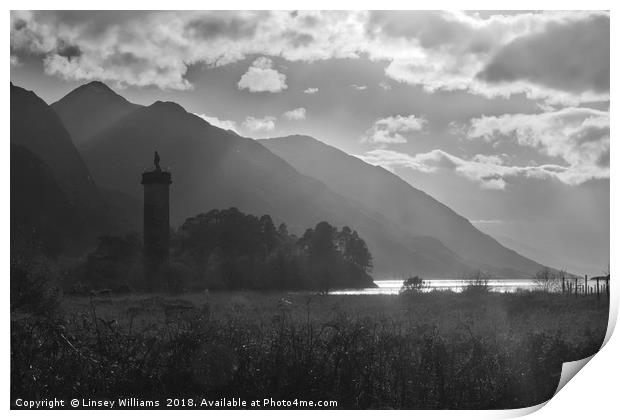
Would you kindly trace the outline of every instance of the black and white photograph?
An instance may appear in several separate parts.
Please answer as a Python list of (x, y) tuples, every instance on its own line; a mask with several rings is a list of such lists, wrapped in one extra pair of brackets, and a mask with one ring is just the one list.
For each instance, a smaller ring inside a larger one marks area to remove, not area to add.
[(11, 410), (171, 410), (512, 410), (544, 405), (559, 389), (564, 364), (594, 356), (605, 343), (612, 300), (610, 237), (610, 10), (10, 10), (10, 261), (10, 397)]

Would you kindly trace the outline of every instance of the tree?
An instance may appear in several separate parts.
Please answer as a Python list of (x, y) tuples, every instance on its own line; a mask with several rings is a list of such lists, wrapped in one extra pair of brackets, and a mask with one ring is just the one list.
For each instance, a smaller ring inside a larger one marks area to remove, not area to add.
[(465, 293), (474, 295), (487, 293), (491, 291), (491, 286), (488, 285), (490, 277), (489, 274), (484, 272), (481, 270), (477, 270), (464, 276), (466, 281), (468, 279), (468, 284), (463, 291)]
[(334, 257), (336, 253), (335, 239), (336, 229), (326, 221), (317, 223), (310, 239), (310, 244), (309, 251), (311, 259), (327, 260)]
[(424, 286), (424, 282), (422, 278), (418, 276), (412, 276), (414, 277), (409, 277), (404, 281), (399, 294), (404, 295), (418, 293), (422, 291)]
[(345, 260), (363, 269), (364, 271), (369, 272), (372, 270), (372, 257), (364, 240), (359, 237), (358, 233), (345, 226), (338, 235), (339, 248)]
[(544, 267), (534, 275), (534, 279), (539, 286), (545, 291), (550, 291), (553, 287), (558, 276), (558, 272), (548, 267)]
[(269, 215), (262, 215), (259, 220), (261, 231), (262, 240), (266, 247), (267, 251), (271, 251), (277, 247), (279, 241), (278, 234), (271, 218)]
[(299, 239), (288, 232), (286, 224), (280, 224), (277, 228), (269, 214), (258, 217), (244, 213), (235, 208), (223, 210), (213, 210), (187, 219), (174, 236), (172, 257), (194, 271), (193, 284), (203, 283), (203, 287), (222, 288), (247, 288), (314, 289), (327, 290), (333, 286), (352, 287), (372, 284), (372, 279), (366, 272), (371, 266), (371, 256), (363, 240), (351, 229), (345, 228), (339, 233), (337, 228), (324, 221), (309, 229)]
[(123, 237), (113, 236), (101, 236), (97, 247), (86, 259), (83, 278), (85, 284), (94, 289), (108, 288), (117, 291), (127, 291), (141, 287), (142, 273), (141, 244), (137, 234), (130, 234)]

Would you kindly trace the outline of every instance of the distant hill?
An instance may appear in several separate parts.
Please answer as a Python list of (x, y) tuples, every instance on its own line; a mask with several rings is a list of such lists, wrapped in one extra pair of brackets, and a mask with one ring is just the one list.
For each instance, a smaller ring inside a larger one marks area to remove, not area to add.
[(365, 208), (382, 215), (395, 224), (404, 232), (413, 236), (431, 236), (436, 238), (462, 258), (468, 265), (482, 269), (503, 277), (518, 277), (532, 275), (543, 266), (505, 247), (490, 236), (483, 233), (473, 226), (469, 221), (427, 194), (415, 188), (392, 173), (378, 166), (374, 166), (310, 137), (297, 135), (280, 138), (260, 140), (262, 144), (289, 163), (301, 173), (317, 179), (342, 196), (359, 201)]
[(88, 142), (90, 137), (141, 106), (131, 103), (123, 97), (119, 95), (102, 82), (94, 81), (75, 89), (58, 101), (50, 105), (61, 118), (75, 143), (79, 147)]

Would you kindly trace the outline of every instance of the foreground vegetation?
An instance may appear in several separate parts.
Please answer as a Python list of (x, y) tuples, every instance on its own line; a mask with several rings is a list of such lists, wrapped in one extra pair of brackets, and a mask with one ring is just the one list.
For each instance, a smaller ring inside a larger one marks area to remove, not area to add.
[(305, 293), (226, 292), (182, 295), (173, 298), (160, 295), (130, 295), (108, 298), (67, 297), (61, 300), (51, 292), (36, 297), (41, 304), (33, 306), (14, 299), (11, 321), (11, 389), (13, 398), (111, 398), (136, 396), (155, 399), (170, 397), (224, 397), (323, 400), (338, 400), (338, 408), (518, 408), (543, 402), (552, 396), (558, 384), (562, 362), (586, 357), (599, 350), (607, 326), (607, 302), (593, 297), (571, 297), (542, 293), (505, 294), (485, 293), (458, 294), (449, 292), (413, 293), (400, 296), (322, 296)]

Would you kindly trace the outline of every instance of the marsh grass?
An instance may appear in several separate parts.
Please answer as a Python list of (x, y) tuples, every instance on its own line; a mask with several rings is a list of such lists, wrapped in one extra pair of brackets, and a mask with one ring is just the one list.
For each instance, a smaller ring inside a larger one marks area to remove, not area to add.
[(220, 293), (183, 295), (173, 298), (157, 295), (127, 295), (110, 299), (64, 298), (53, 315), (12, 310), (11, 333), (11, 388), (14, 398), (76, 397), (111, 398), (135, 396), (154, 398), (193, 396), (322, 400), (337, 400), (339, 408), (451, 408), (468, 409), (515, 408), (536, 404), (551, 398), (558, 384), (562, 362), (586, 357), (599, 350), (607, 325), (607, 304), (592, 297), (569, 297), (544, 293), (497, 294), (460, 294), (449, 292), (433, 292), (400, 296), (319, 296), (306, 294), (225, 292)]

